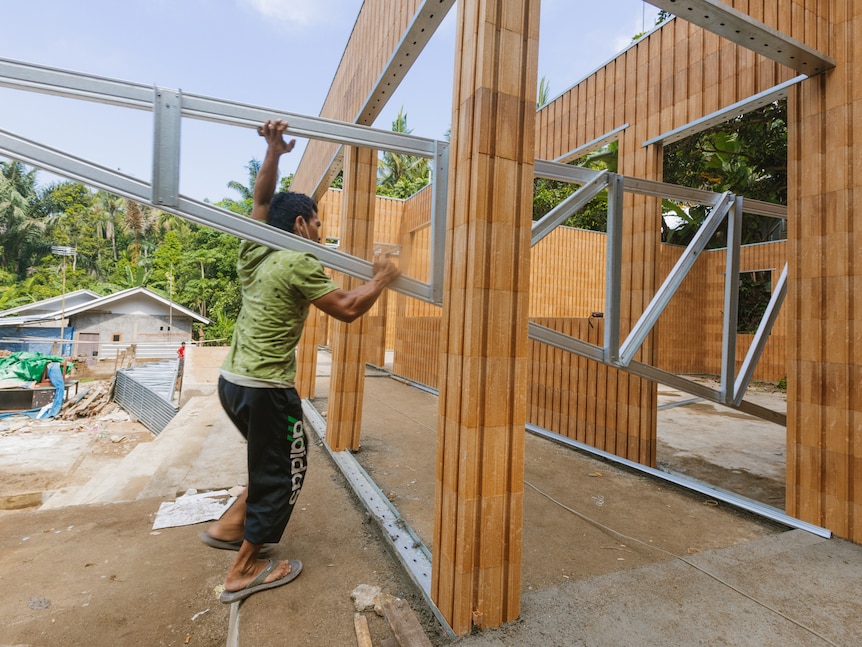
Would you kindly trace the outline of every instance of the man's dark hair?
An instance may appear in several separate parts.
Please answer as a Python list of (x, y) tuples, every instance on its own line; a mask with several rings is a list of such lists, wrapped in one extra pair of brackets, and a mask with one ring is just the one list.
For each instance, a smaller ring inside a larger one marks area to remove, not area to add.
[(269, 206), (267, 221), (270, 225), (294, 234), (294, 228), (297, 217), (301, 216), (307, 220), (311, 218), (318, 210), (316, 202), (307, 195), (290, 191), (276, 193)]

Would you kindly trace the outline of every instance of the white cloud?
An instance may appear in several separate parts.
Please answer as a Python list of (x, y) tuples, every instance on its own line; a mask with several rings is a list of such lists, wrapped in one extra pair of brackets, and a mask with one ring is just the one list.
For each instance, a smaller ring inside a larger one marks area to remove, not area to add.
[(298, 27), (305, 27), (334, 22), (348, 21), (352, 24), (362, 3), (361, 0), (240, 0), (240, 2), (247, 5), (267, 18), (272, 19)]

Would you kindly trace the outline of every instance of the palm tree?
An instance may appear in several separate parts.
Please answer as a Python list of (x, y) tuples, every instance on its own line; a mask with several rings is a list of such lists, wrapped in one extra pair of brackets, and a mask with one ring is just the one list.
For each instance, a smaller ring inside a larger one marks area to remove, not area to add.
[(45, 222), (40, 216), (39, 202), (40, 197), (36, 188), (36, 169), (27, 170), (20, 161), (0, 162), (0, 236), (2, 243), (0, 250), (0, 265), (7, 267), (14, 266), (19, 276), (23, 277), (30, 254), (35, 248), (44, 243)]
[(542, 77), (538, 88), (537, 101), (537, 110), (549, 102), (550, 94), (550, 83), (546, 77)]
[(253, 207), (253, 195), (254, 187), (261, 165), (261, 161), (252, 158), (246, 168), (248, 172), (248, 184), (244, 185), (240, 182), (233, 180), (229, 181), (227, 186), (240, 194), (241, 199), (237, 200), (226, 198), (218, 202), (217, 206), (227, 209), (235, 213), (246, 215), (250, 215)]
[[(430, 179), (430, 167), (427, 159), (408, 155), (385, 152), (378, 164), (378, 195), (384, 195), (401, 198), (406, 198), (415, 193), (428, 184)], [(411, 133), (412, 129), (407, 128), (407, 116), (402, 107), (392, 125), (392, 131), (407, 134)]]
[(90, 214), (94, 217), (97, 236), (110, 240), (113, 260), (117, 261), (116, 229), (117, 221), (117, 217), (123, 206), (123, 199), (103, 191), (96, 192), (96, 200), (89, 210)]
[(132, 235), (134, 239), (133, 243), (129, 246), (130, 258), (130, 262), (134, 265), (138, 265), (138, 261), (143, 251), (147, 248), (145, 244), (145, 236), (152, 230), (152, 209), (147, 206), (139, 204), (131, 200), (126, 199), (125, 220), (125, 227)]

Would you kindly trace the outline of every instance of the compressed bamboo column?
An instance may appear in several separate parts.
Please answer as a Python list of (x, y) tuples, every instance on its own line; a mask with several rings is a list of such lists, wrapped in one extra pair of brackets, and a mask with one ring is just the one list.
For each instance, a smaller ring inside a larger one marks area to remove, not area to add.
[[(858, 149), (862, 136), (862, 97), (858, 70), (862, 62), (862, 41), (858, 38), (861, 15), (857, 1), (835, 0), (821, 17), (832, 19), (828, 53), (836, 59), (835, 69), (802, 82), (788, 97), (788, 236), (790, 245), (787, 304), (788, 330), (787, 467), (786, 512), (810, 523), (826, 527), (840, 537), (862, 543), (862, 336), (862, 298), (858, 297), (862, 278), (862, 212), (857, 212), (857, 197), (862, 189), (862, 165)], [(816, 22), (817, 14), (806, 16), (805, 35)]]
[[(326, 439), (327, 444), (335, 451), (359, 449), (364, 387), (364, 371), (366, 354), (363, 348), (363, 340), (367, 327), (363, 317), (350, 324), (334, 321), (331, 332), (332, 342), (332, 373), (330, 384)], [(373, 251), (373, 224), (375, 205), (377, 166), (376, 150), (345, 146), (343, 203), (340, 233), (340, 248), (347, 253), (362, 258), (371, 259)], [(358, 279), (344, 276), (338, 280), (342, 287), (348, 291), (359, 283)]]
[(464, 0), (458, 3), (458, 25), (446, 250), (446, 273), (441, 335), (441, 364), (432, 581), (431, 595), (456, 634), (468, 633), (473, 625), (490, 628), (516, 619), (520, 611), (524, 450), (527, 374), (527, 325), (539, 14), (539, 0)]
[(297, 362), (297, 371), (295, 385), (299, 396), (304, 399), (314, 398), (315, 394), (318, 346), (320, 342), (321, 324), (322, 313), (312, 307), (307, 318), (301, 338), (296, 350)]

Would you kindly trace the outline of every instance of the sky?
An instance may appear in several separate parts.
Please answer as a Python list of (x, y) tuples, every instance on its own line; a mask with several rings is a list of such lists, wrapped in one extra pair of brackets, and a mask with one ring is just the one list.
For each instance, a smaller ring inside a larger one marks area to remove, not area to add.
[[(318, 116), (363, 0), (0, 0), (0, 58), (146, 84), (309, 116)], [(152, 113), (0, 87), (0, 128), (150, 182), (152, 171)], [(659, 9), (639, 0), (541, 0), (539, 77), (548, 79), (552, 99), (626, 49), (635, 34), (651, 29)], [(249, 160), (263, 158), (263, 142), (251, 129), (182, 119), (180, 193), (211, 202), (240, 196), (226, 186), (232, 179), (247, 185)], [(388, 130), (402, 106), (413, 134), (443, 140), (451, 122), (456, 5), (452, 9), (373, 126)], [(294, 171), (306, 144), (301, 139), (292, 153), (283, 157), (279, 169), (283, 175)], [(59, 179), (41, 171), (36, 180), (42, 186)]]

